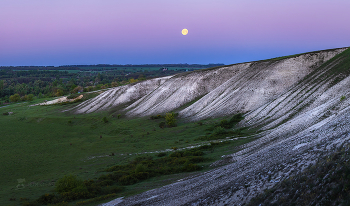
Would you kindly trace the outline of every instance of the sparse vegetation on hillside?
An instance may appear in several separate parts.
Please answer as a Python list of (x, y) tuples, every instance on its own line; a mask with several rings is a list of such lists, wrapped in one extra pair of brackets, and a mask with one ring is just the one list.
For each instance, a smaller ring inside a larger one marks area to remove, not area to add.
[(232, 116), (228, 122), (227, 119), (223, 119), (219, 122), (215, 123), (207, 128), (206, 131), (208, 131), (211, 133), (208, 133), (204, 136), (195, 139), (198, 140), (214, 140), (223, 138), (228, 137), (233, 137), (248, 136), (256, 132), (256, 129), (252, 129), (245, 127), (240, 128), (232, 129), (237, 123), (244, 119), (243, 115), (240, 113)]
[(203, 166), (199, 166), (198, 164), (210, 161), (210, 159), (203, 157), (206, 151), (213, 152), (214, 148), (220, 147), (232, 143), (230, 142), (223, 142), (221, 143), (213, 143), (196, 148), (182, 151), (177, 151), (173, 152), (168, 155), (165, 153), (159, 153), (158, 158), (155, 158), (151, 156), (141, 156), (137, 157), (132, 161), (127, 164), (113, 166), (106, 169), (107, 174), (102, 175), (96, 180), (92, 179), (83, 181), (72, 175), (65, 176), (56, 182), (55, 191), (58, 193), (51, 193), (45, 194), (33, 201), (26, 201), (22, 204), (23, 206), (30, 205), (34, 206), (38, 205), (55, 204), (65, 202), (71, 202), (76, 200), (89, 199), (111, 195), (122, 192), (125, 188), (125, 186), (132, 185), (137, 183), (157, 176), (173, 174), (184, 172), (191, 172), (203, 169)]
[(171, 127), (175, 127), (177, 126), (176, 121), (177, 121), (176, 118), (177, 115), (172, 112), (170, 113), (166, 113), (165, 118), (165, 119), (167, 126)]

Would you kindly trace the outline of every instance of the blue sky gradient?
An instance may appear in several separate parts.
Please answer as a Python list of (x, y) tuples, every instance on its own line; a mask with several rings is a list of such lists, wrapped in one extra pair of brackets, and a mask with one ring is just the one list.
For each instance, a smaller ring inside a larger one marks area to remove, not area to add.
[[(83, 0), (65, 0), (55, 1), (33, 0), (1, 0), (0, 5), (0, 66), (39, 65), (115, 64), (197, 63), (201, 64), (216, 63), (232, 64), (318, 50), (350, 46), (349, 37), (350, 1), (340, 0), (283, 0), (269, 0), (265, 1), (251, 0), (188, 0), (170, 1), (152, 0), (148, 1), (132, 0)], [(190, 31), (186, 37), (181, 34), (182, 28), (186, 28)]]

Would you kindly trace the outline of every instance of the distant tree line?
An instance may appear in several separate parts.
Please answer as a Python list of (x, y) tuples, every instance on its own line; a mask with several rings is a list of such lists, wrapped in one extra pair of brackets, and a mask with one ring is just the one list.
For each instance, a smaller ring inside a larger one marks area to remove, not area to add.
[[(187, 64), (170, 64), (156, 65), (151, 64), (149, 65), (136, 65), (137, 69), (134, 65), (85, 65), (65, 66), (55, 67), (51, 66), (41, 67), (31, 66), (9, 67), (0, 67), (0, 104), (12, 102), (25, 101), (30, 101), (36, 98), (43, 98), (66, 95), (74, 93), (87, 92), (124, 85), (141, 81), (151, 78), (172, 75), (182, 72), (187, 71), (186, 69), (178, 69), (181, 67), (187, 67), (192, 66)], [(149, 70), (142, 67), (160, 67), (161, 66), (170, 68), (175, 66), (178, 68), (176, 69), (161, 70), (157, 69)], [(197, 69), (202, 67), (207, 68), (209, 65), (194, 65)], [(110, 66), (116, 67), (112, 69)]]

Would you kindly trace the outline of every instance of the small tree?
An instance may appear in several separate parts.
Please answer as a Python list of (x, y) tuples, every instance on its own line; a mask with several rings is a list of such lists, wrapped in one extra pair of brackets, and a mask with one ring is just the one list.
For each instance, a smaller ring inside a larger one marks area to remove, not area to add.
[(60, 89), (59, 88), (55, 94), (57, 97), (60, 96), (64, 95), (63, 94), (63, 90)]
[(107, 117), (103, 117), (102, 120), (104, 123), (107, 123), (108, 121)]
[(27, 95), (21, 97), (21, 101), (26, 101), (27, 99)]
[(73, 93), (83, 92), (83, 88), (84, 87), (78, 86), (73, 89)]
[(90, 85), (87, 89), (89, 92), (94, 90), (95, 89), (91, 86)]
[(33, 94), (29, 94), (28, 96), (27, 94), (27, 99), (28, 101), (32, 101), (34, 97), (34, 95)]
[(166, 113), (165, 117), (166, 123), (167, 125), (171, 127), (175, 127), (177, 126), (176, 123), (176, 117), (174, 116), (176, 116), (173, 112), (171, 113)]
[(216, 127), (213, 132), (215, 133), (213, 134), (219, 135), (227, 133), (226, 132), (226, 131), (223, 127), (219, 126), (220, 127)]
[(10, 101), (13, 102), (18, 102), (20, 99), (20, 95), (19, 94), (15, 94), (10, 96)]

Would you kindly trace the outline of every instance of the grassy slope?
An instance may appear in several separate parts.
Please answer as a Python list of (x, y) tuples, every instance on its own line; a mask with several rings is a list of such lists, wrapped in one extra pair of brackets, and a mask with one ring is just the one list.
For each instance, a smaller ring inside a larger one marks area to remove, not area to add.
[[(158, 151), (176, 147), (181, 148), (201, 143), (193, 140), (204, 135), (209, 131), (204, 131), (209, 125), (219, 120), (208, 120), (201, 126), (195, 123), (186, 123), (178, 122), (178, 127), (161, 129), (157, 125), (165, 119), (151, 120), (147, 118), (127, 119), (112, 118), (106, 113), (75, 115), (59, 112), (75, 104), (67, 105), (41, 106), (27, 107), (38, 102), (14, 104), (0, 109), (0, 123), (1, 127), (0, 144), (0, 180), (1, 184), (0, 195), (0, 205), (18, 205), (20, 197), (34, 199), (45, 193), (52, 192), (55, 181), (67, 174), (75, 174), (84, 179), (96, 178), (101, 175), (101, 170), (109, 166), (126, 163), (135, 157), (135, 153)], [(166, 176), (163, 182), (157, 183), (161, 178), (154, 178), (130, 187), (122, 195), (132, 194), (163, 185), (173, 181), (178, 178), (182, 178), (188, 174)], [(213, 161), (219, 159), (221, 155), (231, 153), (236, 150), (236, 146), (251, 140), (245, 139), (237, 140), (235, 144), (231, 144), (207, 154)], [(25, 179), (25, 188), (21, 189), (15, 188), (18, 184), (17, 179)], [(104, 124), (101, 120), (103, 116), (108, 116), (109, 122)], [(1, 113), (13, 111), (13, 115), (6, 116)], [(16, 201), (9, 201), (10, 198), (16, 198)], [(112, 152), (116, 156), (109, 156)], [(120, 155), (122, 154), (134, 154), (132, 155)]]

